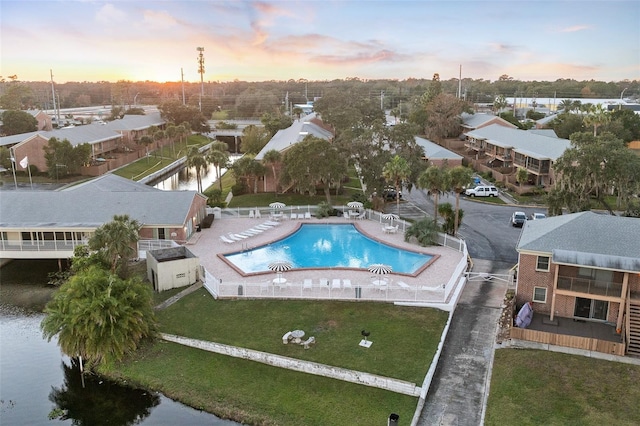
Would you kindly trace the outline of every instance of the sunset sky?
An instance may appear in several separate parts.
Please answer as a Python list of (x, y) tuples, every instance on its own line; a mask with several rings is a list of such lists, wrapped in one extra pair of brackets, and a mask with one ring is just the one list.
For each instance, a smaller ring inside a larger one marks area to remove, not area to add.
[(225, 1), (191, 0), (172, 1), (116, 0), (109, 2), (85, 0), (0, 0), (0, 75), (5, 78), (16, 74), (19, 81), (49, 81), (51, 69), (57, 83), (72, 81), (180, 81), (182, 68), (185, 81), (199, 81), (196, 47), (204, 47), (205, 81), (254, 81), (299, 79), (328, 80), (356, 77), (363, 79), (385, 79), (430, 78), (437, 72), (443, 80), (458, 77), (460, 64), (463, 78), (494, 80), (505, 73), (519, 80), (555, 80), (560, 78), (612, 81), (640, 79), (640, 1), (430, 1), (376, 1), (372, 0), (312, 1)]

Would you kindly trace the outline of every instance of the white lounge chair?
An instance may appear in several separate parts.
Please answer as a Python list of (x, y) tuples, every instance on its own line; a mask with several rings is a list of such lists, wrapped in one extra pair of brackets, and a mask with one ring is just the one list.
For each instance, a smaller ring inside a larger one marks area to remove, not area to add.
[(221, 236), (219, 237), (221, 241), (227, 244), (233, 244), (235, 241), (228, 238), (224, 236)]
[(310, 212), (306, 212), (304, 216), (305, 219), (311, 219), (311, 217), (312, 217)]
[(325, 288), (323, 287), (329, 288), (329, 279), (325, 278), (322, 278), (319, 280), (321, 288)]
[(303, 284), (303, 289), (306, 289), (311, 290), (313, 286), (312, 281), (312, 279), (304, 279)]
[(297, 213), (291, 213), (290, 215), (290, 219), (292, 220), (296, 220), (297, 218)]
[(336, 290), (341, 288), (340, 283), (340, 279), (333, 279), (332, 282), (331, 288), (332, 290)]
[(272, 221), (268, 221), (264, 222), (264, 226), (265, 225), (274, 227), (280, 225), (280, 222)]
[(261, 214), (259, 209), (256, 208), (255, 213), (255, 217), (257, 218), (261, 218)]
[(300, 220), (304, 219), (304, 213), (298, 213), (297, 218)]
[(344, 279), (342, 280), (343, 288), (346, 289), (351, 289), (352, 287), (352, 285), (350, 279)]
[(404, 290), (408, 290), (412, 287), (411, 286), (402, 281), (398, 281), (397, 283), (400, 288)]
[(350, 218), (349, 213), (345, 211), (344, 213), (343, 211), (343, 217), (348, 220), (350, 220)]
[(309, 349), (309, 347), (310, 345), (315, 343), (315, 338), (316, 337), (312, 336), (305, 341), (300, 344), (304, 346), (304, 349)]
[(246, 236), (242, 236), (238, 234), (233, 234), (231, 233), (226, 236), (230, 239), (234, 241), (240, 241), (247, 238)]
[(250, 210), (249, 214), (249, 218), (254, 218), (254, 210)]
[(289, 342), (292, 338), (292, 332), (290, 331), (283, 335), (282, 340), (283, 344), (288, 344)]
[(366, 212), (367, 214), (366, 210), (362, 212), (361, 212), (359, 216), (356, 217), (357, 220), (362, 220), (366, 218)]

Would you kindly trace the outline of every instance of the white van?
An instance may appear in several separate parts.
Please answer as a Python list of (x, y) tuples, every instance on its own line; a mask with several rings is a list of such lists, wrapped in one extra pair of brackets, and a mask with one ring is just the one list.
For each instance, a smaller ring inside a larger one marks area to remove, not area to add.
[(474, 188), (465, 190), (465, 195), (475, 197), (498, 197), (498, 189), (494, 186), (489, 186), (479, 185)]

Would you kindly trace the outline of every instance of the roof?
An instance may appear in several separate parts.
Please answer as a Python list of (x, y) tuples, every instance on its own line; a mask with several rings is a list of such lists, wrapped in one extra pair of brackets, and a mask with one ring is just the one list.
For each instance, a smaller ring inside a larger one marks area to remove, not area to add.
[(430, 160), (446, 159), (455, 160), (462, 159), (463, 157), (427, 139), (415, 136), (414, 138), (417, 144), (424, 149), (425, 157)]
[(308, 135), (312, 135), (318, 138), (329, 140), (333, 137), (331, 132), (313, 123), (312, 120), (316, 118), (316, 113), (311, 113), (294, 122), (288, 128), (279, 130), (254, 158), (257, 160), (262, 160), (266, 152), (272, 150), (276, 150), (280, 152), (284, 151), (292, 145), (302, 141)]
[(113, 175), (105, 176), (63, 191), (0, 191), (0, 228), (77, 227), (97, 227), (112, 220), (113, 216), (125, 214), (145, 225), (162, 226), (182, 226), (186, 222), (189, 211), (195, 197), (202, 196), (195, 191), (164, 191), (148, 187), (144, 185)]
[(142, 130), (154, 126), (158, 126), (166, 123), (160, 116), (159, 111), (145, 115), (125, 115), (125, 118), (112, 121), (104, 124), (96, 123), (48, 131), (38, 131), (4, 137), (0, 138), (0, 146), (14, 145), (32, 138), (38, 135), (48, 140), (52, 137), (62, 140), (66, 139), (74, 146), (84, 143), (88, 143), (92, 144), (122, 137), (121, 131)]
[(640, 233), (640, 219), (600, 214), (588, 211), (579, 213), (550, 217), (542, 220), (526, 221), (516, 248), (518, 252), (531, 252), (550, 253), (554, 262), (575, 265), (588, 266), (596, 268), (640, 272), (640, 245), (638, 237)]
[(497, 124), (494, 124), (475, 130), (464, 133), (468, 136), (478, 139), (485, 140), (494, 145), (505, 148), (510, 148), (515, 151), (540, 160), (555, 160), (563, 154), (565, 150), (570, 147), (570, 141), (567, 139), (552, 137), (533, 132), (518, 129), (508, 128)]
[(476, 129), (485, 125), (493, 120), (501, 121), (500, 122), (511, 128), (518, 128), (514, 124), (510, 123), (498, 116), (492, 114), (482, 113), (468, 114), (470, 113), (461, 113), (462, 127), (470, 129)]

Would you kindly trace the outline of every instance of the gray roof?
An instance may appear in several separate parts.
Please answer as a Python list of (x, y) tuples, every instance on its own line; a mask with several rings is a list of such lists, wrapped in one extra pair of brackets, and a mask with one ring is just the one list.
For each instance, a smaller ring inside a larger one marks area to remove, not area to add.
[(487, 123), (488, 122), (497, 118), (512, 128), (518, 127), (501, 118), (493, 114), (481, 113), (470, 114), (468, 113), (462, 113), (461, 116), (462, 122), (462, 126), (466, 128), (475, 129)]
[(109, 175), (70, 189), (61, 191), (0, 191), (0, 228), (20, 228), (97, 227), (112, 220), (114, 215), (128, 214), (132, 219), (138, 220), (141, 224), (151, 226), (182, 226), (186, 221), (194, 198), (200, 196), (196, 191), (163, 191), (152, 188), (148, 190), (141, 184), (113, 175)]
[(290, 127), (278, 131), (256, 156), (255, 160), (262, 160), (266, 152), (273, 150), (281, 152), (291, 146), (301, 141), (309, 134), (321, 139), (330, 140), (333, 136), (331, 132), (311, 122), (312, 119), (316, 117), (316, 113), (311, 113), (294, 122)]
[(582, 212), (546, 218), (542, 220), (526, 221), (516, 248), (520, 252), (535, 252), (552, 254), (553, 262), (576, 265), (580, 265), (606, 269), (640, 272), (640, 219), (599, 214), (592, 212)]
[(415, 136), (414, 138), (417, 144), (424, 149), (425, 157), (430, 160), (446, 159), (455, 160), (462, 159), (463, 157), (427, 139)]
[(96, 123), (61, 129), (56, 129), (49, 131), (40, 131), (8, 136), (0, 138), (0, 146), (14, 145), (39, 135), (48, 140), (52, 137), (62, 140), (66, 139), (74, 146), (84, 143), (97, 143), (122, 137), (121, 131), (142, 130), (152, 126), (158, 126), (166, 123), (160, 116), (159, 111), (145, 115), (125, 115), (123, 119), (115, 120), (104, 124)]
[(483, 139), (494, 145), (505, 148), (510, 148), (515, 151), (540, 160), (555, 160), (563, 154), (565, 150), (570, 147), (570, 140), (542, 135), (524, 130), (508, 128), (497, 124), (493, 124), (485, 127), (467, 132), (465, 134), (477, 139)]

